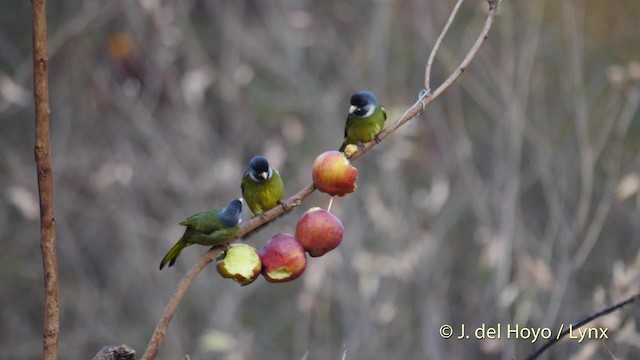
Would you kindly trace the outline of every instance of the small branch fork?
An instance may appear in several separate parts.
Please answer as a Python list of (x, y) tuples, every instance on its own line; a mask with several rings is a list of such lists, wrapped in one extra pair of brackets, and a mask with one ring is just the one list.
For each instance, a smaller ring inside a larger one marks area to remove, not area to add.
[[(489, 12), (484, 25), (475, 43), (457, 68), (431, 95), (428, 90), (429, 84), (429, 76), (437, 48), (442, 40), (455, 16), (462, 0), (459, 0), (454, 9), (448, 21), (438, 39), (437, 45), (433, 49), (426, 67), (425, 88), (420, 94), (418, 101), (412, 105), (394, 125), (383, 130), (378, 136), (378, 141), (372, 141), (365, 143), (362, 149), (355, 152), (349, 159), (353, 161), (397, 130), (400, 126), (413, 119), (425, 109), (427, 105), (444, 93), (452, 85), (456, 82), (469, 65), (486, 39), (497, 14), (500, 0), (489, 0)], [(214, 261), (222, 249), (215, 246), (204, 254), (179, 282), (176, 291), (165, 308), (164, 312), (156, 327), (146, 350), (141, 360), (151, 360), (156, 358), (170, 322), (179, 304), (196, 277), (210, 262)], [(305, 198), (315, 191), (314, 184), (309, 184), (297, 193), (289, 198), (284, 202), (285, 206), (278, 206), (264, 213), (264, 217), (255, 217), (242, 225), (238, 238), (242, 238), (258, 228), (300, 205)]]
[(55, 224), (53, 190), (53, 173), (50, 149), (50, 133), (49, 129), (50, 115), (48, 84), (48, 70), (46, 8), (46, 0), (32, 0), (33, 35), (33, 66), (35, 117), (35, 157), (39, 192), (40, 210), (41, 248), (43, 264), (45, 292), (44, 309), (43, 359), (52, 360), (57, 359), (59, 336), (59, 288), (55, 232)]

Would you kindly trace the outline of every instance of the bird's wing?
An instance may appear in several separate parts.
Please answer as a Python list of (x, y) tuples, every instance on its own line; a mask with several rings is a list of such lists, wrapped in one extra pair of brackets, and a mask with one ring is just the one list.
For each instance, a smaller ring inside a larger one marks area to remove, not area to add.
[(207, 234), (219, 229), (221, 226), (219, 218), (219, 213), (222, 209), (216, 209), (203, 212), (193, 215), (180, 224), (186, 226), (189, 228), (201, 233)]
[(354, 120), (354, 117), (350, 115), (347, 118), (345, 126), (344, 135), (345, 140), (347, 138), (348, 130), (352, 125)]
[(276, 188), (278, 189), (278, 193), (277, 195), (280, 199), (277, 201), (284, 200), (284, 185), (281, 177), (279, 173), (276, 169), (273, 169), (273, 176), (274, 180), (276, 183)]
[(244, 192), (245, 184), (247, 180), (248, 174), (246, 171), (242, 179), (241, 184), (241, 191), (243, 194), (244, 197)]

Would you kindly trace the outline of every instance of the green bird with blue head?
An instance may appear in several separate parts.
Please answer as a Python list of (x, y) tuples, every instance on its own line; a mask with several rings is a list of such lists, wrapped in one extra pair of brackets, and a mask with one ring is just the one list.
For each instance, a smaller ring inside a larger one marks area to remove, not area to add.
[(279, 172), (271, 167), (265, 157), (259, 155), (254, 157), (250, 160), (249, 165), (244, 174), (241, 185), (242, 195), (248, 206), (254, 215), (262, 217), (265, 212), (275, 207), (279, 204), (283, 205), (284, 193), (284, 185)]
[(164, 257), (160, 264), (160, 271), (168, 262), (170, 267), (174, 264), (181, 251), (186, 247), (195, 244), (210, 246), (215, 246), (227, 244), (236, 237), (239, 231), (242, 218), (242, 203), (239, 198), (230, 202), (226, 208), (215, 209), (198, 213), (179, 223), (187, 227), (182, 237), (169, 251)]
[(375, 139), (377, 142), (377, 136), (383, 129), (387, 116), (383, 107), (379, 105), (378, 100), (372, 92), (368, 91), (361, 91), (352, 95), (344, 132), (344, 142), (338, 151), (343, 151), (348, 144), (354, 144), (361, 148), (364, 143)]

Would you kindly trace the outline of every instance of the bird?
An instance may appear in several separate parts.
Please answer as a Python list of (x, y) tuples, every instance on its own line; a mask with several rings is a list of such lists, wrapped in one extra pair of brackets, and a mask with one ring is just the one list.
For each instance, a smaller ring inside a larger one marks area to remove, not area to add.
[(362, 143), (370, 141), (374, 139), (377, 141), (377, 136), (382, 130), (387, 117), (386, 113), (383, 107), (379, 105), (378, 100), (372, 92), (368, 91), (360, 91), (351, 96), (349, 109), (345, 127), (343, 144), (338, 151), (343, 151), (348, 144), (355, 144), (362, 149)]
[(169, 262), (169, 267), (173, 266), (182, 249), (193, 244), (197, 244), (211, 246), (217, 246), (227, 244), (236, 237), (239, 231), (242, 218), (242, 203), (241, 199), (235, 199), (228, 204), (226, 208), (220, 208), (206, 211), (195, 214), (180, 223), (182, 225), (187, 227), (180, 240), (174, 245), (164, 257), (160, 264), (160, 271)]
[(251, 159), (242, 179), (241, 188), (243, 198), (254, 215), (263, 217), (265, 212), (280, 204), (284, 206), (284, 184), (278, 171), (270, 166), (267, 160), (264, 156), (258, 155)]

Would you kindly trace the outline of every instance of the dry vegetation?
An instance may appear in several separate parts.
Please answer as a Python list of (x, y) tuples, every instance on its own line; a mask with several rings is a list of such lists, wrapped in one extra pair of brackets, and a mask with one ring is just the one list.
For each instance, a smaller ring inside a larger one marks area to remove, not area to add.
[[(634, 1), (577, 1), (505, 1), (489, 38), (459, 83), (421, 115), (357, 162), (361, 174), (357, 193), (334, 201), (332, 210), (344, 221), (347, 236), (338, 250), (312, 262), (302, 278), (290, 284), (271, 285), (261, 280), (246, 288), (219, 278), (211, 266), (196, 280), (171, 323), (160, 358), (283, 359), (336, 359), (346, 351), (351, 359), (510, 359), (524, 356), (542, 344), (524, 340), (443, 340), (437, 333), (441, 325), (476, 327), (484, 323), (558, 328), (639, 292), (640, 114), (640, 34), (637, 29), (640, 6)], [(142, 352), (176, 283), (206, 249), (189, 247), (173, 268), (159, 273), (157, 263), (182, 232), (178, 223), (192, 213), (221, 205), (240, 194), (239, 182), (247, 160), (257, 153), (264, 153), (282, 173), (289, 196), (310, 182), (310, 166), (317, 153), (340, 145), (348, 97), (355, 89), (373, 89), (394, 120), (414, 101), (423, 84), (425, 61), (455, 2), (451, 1), (264, 2), (218, 1), (69, 1), (51, 4), (48, 12), (52, 143), (61, 298), (61, 358), (90, 358), (105, 344), (125, 343)], [(42, 337), (42, 270), (39, 243), (37, 188), (33, 160), (33, 111), (31, 95), (30, 2), (8, 1), (12, 10), (0, 14), (0, 290), (0, 358), (40, 358)], [(640, 356), (640, 337), (635, 324), (640, 308), (633, 304), (593, 324), (609, 328), (609, 340), (563, 341), (548, 352), (553, 359), (633, 358)], [(436, 58), (431, 83), (437, 85), (455, 68), (478, 34), (486, 15), (486, 2), (464, 2)], [(297, 217), (309, 206), (326, 205), (328, 198), (314, 193), (301, 208), (246, 239), (258, 248), (275, 232), (292, 232)]]

